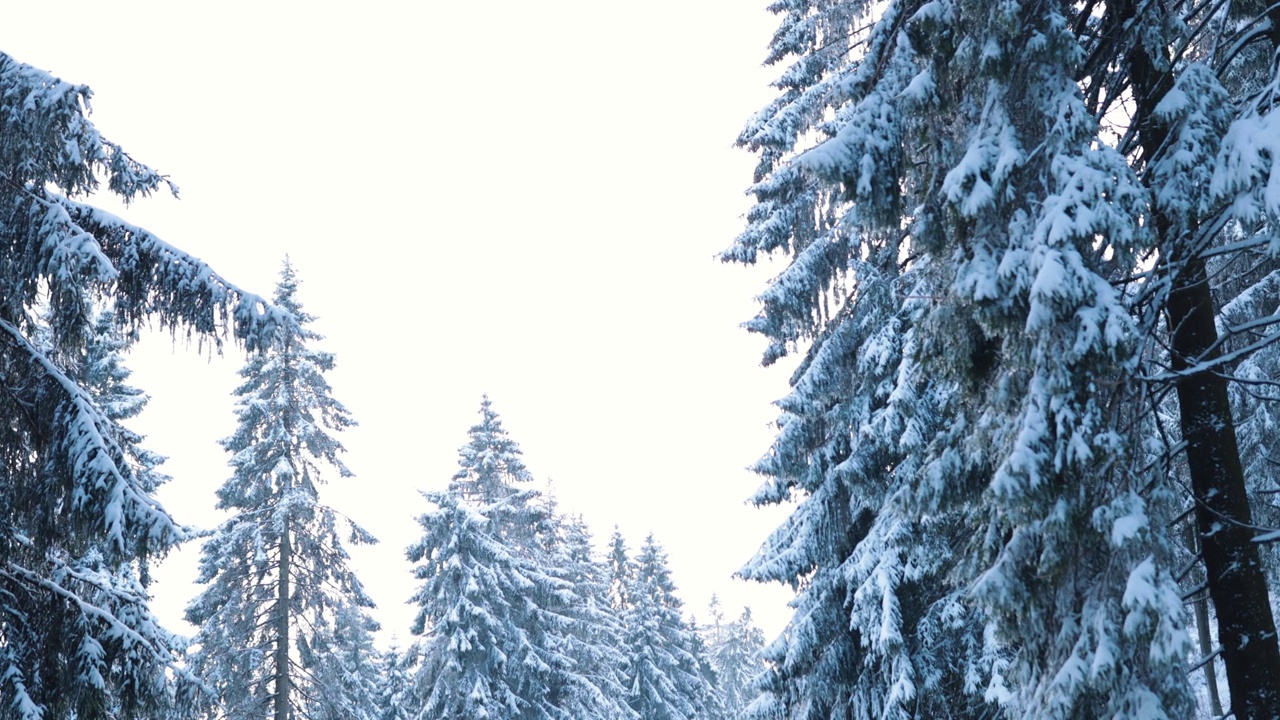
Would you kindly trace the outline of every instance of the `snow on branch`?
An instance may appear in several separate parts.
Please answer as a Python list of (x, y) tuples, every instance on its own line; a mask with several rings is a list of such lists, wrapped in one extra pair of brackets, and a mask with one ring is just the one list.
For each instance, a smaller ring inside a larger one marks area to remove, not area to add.
[(128, 202), (138, 195), (146, 196), (164, 184), (176, 195), (177, 187), (164, 176), (133, 159), (117, 145), (104, 139), (88, 117), (92, 92), (88, 86), (68, 83), (46, 72), (19, 62), (0, 51), (0, 124), (6, 129), (0, 143), (0, 155), (18, 158), (11, 167), (18, 175), (7, 179), (17, 184), (39, 187), (52, 183), (73, 196), (91, 193), (98, 187), (97, 170), (107, 173), (109, 189)]
[(155, 499), (140, 490), (124, 458), (124, 453), (112, 435), (113, 422), (102, 414), (86, 391), (71, 379), (9, 323), (0, 320), (0, 330), (10, 346), (26, 359), (35, 376), (44, 381), (48, 393), (60, 397), (54, 413), (63, 416), (53, 426), (56, 434), (53, 443), (63, 456), (75, 486), (71, 505), (72, 509), (83, 512), (96, 511), (101, 513), (103, 527), (113, 552), (126, 552), (129, 537), (140, 534), (166, 547), (186, 537), (186, 531), (176, 525)]
[(103, 210), (61, 197), (49, 196), (63, 205), (74, 220), (98, 238), (104, 254), (111, 260), (118, 274), (116, 279), (117, 309), (133, 323), (150, 314), (158, 315), (162, 327), (174, 331), (182, 327), (220, 342), (219, 334), (230, 325), (236, 336), (251, 352), (269, 346), (278, 327), (296, 325), (293, 318), (258, 295), (244, 291), (218, 274), (206, 263), (165, 242), (146, 230)]
[[(103, 629), (103, 637), (118, 639), (128, 646), (135, 645), (145, 650), (150, 656), (180, 677), (198, 686), (203, 683), (179, 664), (175, 656), (167, 647), (157, 644), (158, 640), (166, 643), (173, 642), (171, 637), (154, 637), (149, 633), (145, 635), (128, 622), (121, 619), (115, 611), (84, 600), (83, 595), (15, 563), (9, 563), (0, 570), (0, 576), (29, 588), (49, 592), (77, 609), (82, 617), (97, 622)], [(144, 628), (153, 631), (159, 636), (164, 636), (168, 633), (155, 624), (145, 624)]]

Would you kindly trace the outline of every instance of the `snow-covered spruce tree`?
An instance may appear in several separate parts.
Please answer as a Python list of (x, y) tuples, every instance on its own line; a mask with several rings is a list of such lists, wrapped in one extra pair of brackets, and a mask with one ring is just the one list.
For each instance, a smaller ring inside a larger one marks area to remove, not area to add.
[(418, 710), (412, 675), (413, 658), (410, 652), (402, 651), (394, 637), (391, 646), (378, 656), (379, 678), (375, 707), (378, 708), (377, 720), (412, 720), (418, 716)]
[(527, 521), (532, 492), (526, 489), (485, 504), (470, 503), (451, 493), (424, 493), (437, 508), (419, 517), (425, 535), (407, 552), (423, 585), (411, 600), (421, 606), (411, 632), (421, 637), (416, 653), (421, 659), (416, 680), (421, 718), (524, 718), (567, 717), (556, 708), (551, 689), (567, 671), (568, 660), (548, 645), (552, 626), (565, 620), (551, 617), (543, 608), (547, 595), (566, 591), (562, 584), (504, 539), (502, 526)]
[[(982, 651), (981, 618), (951, 574), (957, 560), (956, 550), (971, 518), (941, 488), (916, 499), (902, 489), (918, 471), (926, 443), (940, 431), (938, 408), (951, 383), (924, 380), (913, 358), (919, 302), (905, 309), (896, 299), (904, 293), (927, 297), (917, 272), (899, 273), (893, 245), (886, 243), (862, 262), (852, 262), (846, 278), (858, 286), (814, 343), (783, 407), (778, 442), (754, 469), (771, 479), (754, 496), (758, 505), (799, 500), (791, 518), (773, 534), (741, 573), (752, 580), (784, 582), (797, 591), (795, 614), (785, 634), (765, 650), (770, 666), (753, 712), (764, 718), (785, 711), (790, 717), (817, 718), (848, 710), (855, 717), (893, 717), (910, 703), (920, 715), (959, 718), (986, 714), (982, 697), (962, 689), (995, 661)], [(758, 320), (763, 328), (790, 313), (785, 274), (766, 296), (766, 315)], [(838, 236), (815, 240), (813, 245), (840, 246)], [(806, 272), (803, 262), (786, 271), (798, 277)], [(916, 502), (925, 506), (928, 518), (917, 518)]]
[(490, 502), (518, 492), (517, 487), (532, 483), (533, 477), (524, 464), (519, 444), (508, 435), (487, 394), (482, 397), (479, 413), (482, 420), (468, 429), (468, 442), (459, 449), (459, 468), (451, 480), (447, 490), (465, 500)]
[(718, 598), (714, 596), (710, 607), (711, 623), (702, 629), (709, 661), (716, 675), (716, 686), (723, 703), (726, 718), (741, 718), (756, 695), (753, 689), (757, 680), (765, 671), (763, 652), (765, 645), (764, 632), (754, 625), (750, 608), (745, 608), (738, 618), (730, 622), (725, 622)]
[(630, 589), (634, 576), (634, 568), (628, 553), (626, 542), (618, 526), (614, 526), (607, 548), (605, 561), (608, 572), (608, 594), (611, 606), (619, 611), (630, 604)]
[[(1158, 238), (1159, 262), (1146, 289), (1149, 333), (1161, 339), (1163, 372), (1152, 372), (1157, 382), (1172, 386), (1178, 420), (1171, 453), (1189, 480), (1188, 515), (1194, 518), (1196, 549), (1204, 567), (1204, 586), (1214, 611), (1218, 641), (1235, 717), (1280, 717), (1280, 647), (1277, 643), (1272, 595), (1258, 550), (1256, 520), (1270, 517), (1271, 472), (1256, 461), (1276, 442), (1266, 424), (1273, 377), (1260, 370), (1274, 363), (1277, 339), (1274, 294), (1277, 247), (1274, 154), (1278, 130), (1270, 108), (1275, 91), (1274, 54), (1280, 46), (1280, 10), (1264, 3), (1240, 2), (1221, 8), (1206, 2), (1175, 9), (1158, 4), (1120, 3), (1102, 19), (1104, 35), (1130, 44), (1114, 57), (1124, 57), (1134, 98), (1128, 152), (1154, 194), (1150, 223)], [(1249, 501), (1250, 484), (1266, 495), (1254, 497), (1255, 513)], [(1198, 603), (1198, 620), (1207, 621), (1207, 611)], [(1209, 640), (1202, 624), (1202, 650)], [(1169, 330), (1158, 333), (1160, 319)]]
[(436, 508), (418, 517), (424, 536), (406, 550), (416, 577), (424, 582), (411, 600), (420, 606), (412, 631), (420, 637), (414, 653), (420, 659), (417, 680), (421, 718), (509, 718), (515, 720), (552, 718), (625, 717), (610, 713), (607, 678), (581, 672), (582, 645), (578, 643), (582, 616), (582, 597), (554, 564), (555, 522), (536, 491), (517, 487), (533, 479), (522, 460), (518, 444), (507, 435), (487, 396), (480, 407), (481, 422), (469, 429), (468, 442), (459, 451), (459, 469), (444, 492), (423, 492)]
[[(1213, 293), (1221, 301), (1217, 325), (1224, 330), (1223, 353), (1246, 352), (1218, 373), (1229, 381), (1231, 416), (1237, 433), (1242, 472), (1251, 500), (1251, 526), (1247, 535), (1260, 552), (1274, 617), (1276, 589), (1280, 584), (1280, 549), (1274, 529), (1280, 529), (1280, 477), (1276, 474), (1280, 461), (1280, 398), (1275, 391), (1275, 378), (1280, 377), (1280, 346), (1274, 343), (1246, 347), (1266, 337), (1260, 332), (1231, 333), (1231, 328), (1257, 327), (1274, 319), (1280, 292), (1280, 262), (1268, 247), (1274, 231), (1262, 229), (1246, 241), (1240, 225), (1232, 223), (1231, 232), (1224, 233), (1217, 246), (1233, 243), (1250, 246), (1209, 260), (1206, 270), (1212, 276), (1222, 279)], [(1197, 622), (1201, 637), (1201, 654), (1208, 657), (1215, 649), (1208, 615), (1207, 576), (1202, 567), (1189, 574), (1189, 593), (1194, 593)], [(1210, 687), (1215, 681), (1214, 662), (1204, 663)], [(1190, 543), (1193, 554), (1200, 551), (1199, 532), (1194, 532)]]
[(229, 330), (250, 348), (260, 347), (285, 317), (213, 272), (208, 266), (141, 229), (83, 202), (84, 197), (103, 186), (127, 202), (174, 185), (102, 137), (88, 118), (89, 88), (67, 83), (0, 52), (0, 417), (0, 647), (0, 718), (92, 717), (104, 712), (141, 713), (166, 698), (166, 669), (174, 665), (175, 641), (148, 612), (145, 592), (131, 581), (120, 584), (114, 570), (133, 566), (140, 582), (147, 559), (160, 557), (186, 534), (151, 497), (152, 480), (128, 430), (100, 403), (86, 386), (81, 371), (98, 306), (113, 304), (112, 324), (131, 331), (148, 322), (217, 345)]
[[(149, 400), (144, 391), (128, 383), (133, 372), (125, 366), (123, 357), (136, 338), (136, 334), (126, 332), (115, 324), (115, 311), (108, 308), (99, 312), (85, 346), (82, 382), (104, 414), (118, 423), (140, 415)], [(171, 478), (158, 470), (166, 458), (141, 446), (144, 437), (120, 425), (120, 440), (140, 486), (149, 494)], [(145, 582), (149, 575), (146, 556), (139, 556), (131, 563), (137, 567), (141, 579)]]
[[(199, 580), (208, 586), (188, 606), (185, 617), (198, 628), (188, 666), (216, 690), (220, 707), (208, 708), (209, 715), (234, 719), (271, 717), (282, 720), (317, 716), (327, 690), (318, 647), (333, 653), (332, 643), (343, 639), (330, 631), (340, 619), (351, 628), (370, 626), (364, 609), (374, 606), (350, 566), (344, 542), (374, 543), (372, 536), (319, 501), (319, 487), (328, 471), (345, 478), (352, 475), (340, 458), (343, 446), (330, 434), (355, 425), (345, 407), (333, 397), (323, 374), (334, 366), (334, 355), (310, 347), (321, 337), (307, 326), (313, 320), (296, 299), (297, 281), (293, 268), (286, 260), (274, 298), (275, 306), (290, 314), (297, 323), (281, 326), (268, 346), (241, 369), (242, 384), (236, 390), (238, 427), (222, 444), (231, 455), (232, 475), (218, 491), (218, 507), (232, 514), (203, 544)], [(357, 718), (363, 709), (341, 707), (336, 711)]]
[[(714, 675), (696, 629), (682, 616), (682, 605), (671, 577), (666, 554), (650, 533), (636, 558), (622, 564), (631, 566), (626, 600), (620, 612), (625, 628), (624, 648), (628, 659), (627, 678), (627, 702), (640, 720), (688, 720), (723, 717), (722, 704), (714, 686)], [(615, 540), (613, 553), (625, 557), (625, 545)]]
[[(106, 417), (118, 423), (139, 415), (149, 399), (140, 389), (127, 384), (132, 372), (124, 365), (122, 356), (132, 342), (115, 323), (113, 310), (107, 309), (99, 312), (86, 342), (79, 380)], [(100, 551), (90, 550), (77, 557), (69, 559), (72, 571), (82, 578), (92, 579), (83, 597), (90, 605), (116, 608), (113, 613), (125, 616), (137, 615), (140, 620), (158, 629), (158, 622), (149, 616), (145, 603), (149, 596), (147, 588), (150, 582), (149, 558), (144, 555), (109, 563)], [(143, 438), (123, 425), (118, 425), (118, 440), (139, 487), (147, 493), (152, 493), (169, 478), (157, 469), (164, 461), (163, 457), (140, 446)], [(128, 686), (110, 692), (104, 711), (113, 715), (125, 711), (119, 693), (137, 692)], [(185, 691), (195, 691), (195, 686), (186, 686)]]
[[(789, 163), (802, 134), (836, 102), (829, 87), (857, 69), (844, 66), (847, 48), (868, 41), (853, 31), (865, 20), (853, 6), (837, 5), (825, 12), (800, 4), (785, 16), (771, 60), (779, 63), (794, 53), (798, 61), (779, 82), (784, 95), (749, 127), (741, 140), (762, 155), (751, 225), (725, 259), (753, 263), (760, 252), (788, 252), (794, 260), (761, 296), (765, 308), (749, 327), (771, 339), (766, 364), (807, 344), (806, 357), (793, 378), (793, 393), (782, 402), (778, 441), (754, 469), (769, 478), (753, 499), (760, 504), (798, 501), (797, 508), (741, 573), (751, 579), (787, 583), (797, 591), (796, 611), (787, 631), (765, 650), (771, 671), (759, 679), (761, 696), (752, 706), (752, 717), (981, 717), (988, 713), (974, 679), (986, 677), (1000, 654), (982, 650), (982, 615), (965, 599), (962, 579), (952, 576), (959, 540), (967, 535), (968, 509), (955, 497), (978, 478), (910, 491), (928, 444), (941, 430), (939, 408), (958, 383), (921, 372), (917, 325), (934, 296), (925, 276), (926, 261), (902, 262), (903, 232), (895, 227), (850, 228), (842, 215), (850, 211), (848, 193)], [(901, 129), (872, 119), (885, 88), (861, 108), (860, 121), (887, 134), (885, 143), (872, 143), (868, 153), (887, 152), (890, 165), (901, 151), (890, 141)], [(861, 190), (883, 202), (871, 211), (891, 219), (899, 202), (890, 189)], [(969, 354), (981, 358), (985, 352), (977, 328), (968, 328)], [(864, 181), (879, 182), (873, 172)]]
[(994, 703), (1006, 717), (1179, 717), (1190, 710), (1184, 663), (1190, 649), (1166, 531), (1168, 484), (1143, 470), (1145, 417), (1133, 383), (1140, 339), (1124, 297), (1110, 282), (1130, 272), (1153, 239), (1144, 220), (1149, 195), (1122, 155), (1104, 142), (1076, 77), (1089, 56), (1075, 29), (1088, 26), (1094, 7), (1048, 2), (796, 2), (774, 4), (782, 20), (769, 61), (786, 65), (778, 99), (750, 124), (741, 142), (761, 155), (748, 227), (726, 258), (747, 263), (769, 252), (789, 256), (790, 264), (762, 296), (764, 308), (751, 327), (772, 339), (766, 361), (803, 349), (774, 448), (757, 468), (767, 477), (757, 502), (799, 501), (795, 512), (743, 571), (748, 577), (789, 582), (800, 591), (791, 628), (766, 651), (775, 668), (756, 710), (792, 717), (985, 717)]
[(385, 669), (395, 673), (397, 669), (383, 667), (381, 655), (374, 646), (373, 634), (379, 626), (360, 608), (349, 603), (338, 606), (332, 619), (324, 618), (329, 625), (316, 633), (310, 643), (299, 648), (306, 651), (307, 656), (300, 658), (302, 666), (309, 668), (308, 675), (310, 689), (307, 703), (310, 720), (380, 720), (385, 709), (381, 704)]
[(625, 700), (627, 658), (623, 650), (624, 626), (610, 599), (610, 585), (611, 573), (608, 566), (596, 557), (589, 528), (581, 516), (561, 519), (556, 543), (553, 549), (553, 564), (557, 575), (572, 587), (572, 594), (567, 597), (572, 623), (563, 630), (566, 654), (572, 659), (575, 673), (592, 679), (583, 689), (594, 694), (577, 702), (584, 710), (589, 709), (591, 718), (634, 718)]
[(723, 643), (727, 632), (727, 625), (725, 621), (723, 607), (718, 595), (713, 593), (708, 604), (708, 614), (709, 620), (706, 624), (699, 627), (706, 646), (713, 649)]

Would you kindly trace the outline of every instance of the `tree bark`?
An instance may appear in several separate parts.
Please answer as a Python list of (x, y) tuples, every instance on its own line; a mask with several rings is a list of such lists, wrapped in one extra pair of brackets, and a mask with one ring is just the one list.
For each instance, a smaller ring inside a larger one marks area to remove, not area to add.
[[(1220, 356), (1214, 303), (1203, 260), (1159, 208), (1153, 208), (1155, 229), (1170, 289), (1164, 312), (1170, 335), (1171, 366), (1180, 375), (1175, 387), (1194, 504), (1195, 521), (1206, 572), (1206, 584), (1214, 606), (1233, 716), (1239, 720), (1272, 720), (1280, 717), (1280, 654), (1265, 576), (1253, 537), (1252, 518), (1228, 394), (1228, 381), (1215, 371), (1196, 368)], [(1170, 129), (1155, 119), (1154, 107), (1174, 85), (1170, 72), (1158, 69), (1144, 47), (1132, 47), (1127, 53), (1136, 103), (1136, 116), (1143, 162), (1149, 164), (1166, 144)], [(1127, 22), (1136, 15), (1134, 3), (1128, 3), (1120, 19)]]
[[(1193, 606), (1200, 654), (1205, 659), (1203, 668), (1208, 696), (1210, 713), (1216, 718), (1224, 714), (1218, 687), (1215, 660), (1210, 657), (1214, 652), (1209, 622), (1208, 599), (1198, 593), (1199, 597), (1194, 600)], [(1201, 552), (1195, 521), (1193, 520), (1186, 525), (1186, 542), (1188, 550), (1195, 556)]]
[(275, 652), (275, 679), (274, 720), (290, 720), (290, 698), (292, 687), (289, 657), (289, 609), (291, 548), (287, 529), (282, 531), (279, 562), (279, 581), (277, 587), (277, 599), (274, 621), (276, 639)]
[(1218, 620), (1218, 633), (1235, 718), (1245, 719), (1280, 718), (1280, 654), (1266, 581), (1255, 542), (1250, 508), (1230, 406), (1226, 379), (1212, 371), (1194, 371), (1194, 366), (1219, 355), (1210, 349), (1218, 341), (1213, 303), (1202, 258), (1188, 258), (1183, 269), (1175, 274), (1166, 312), (1172, 338), (1172, 366), (1175, 371), (1193, 370), (1176, 382), (1180, 419), (1195, 504), (1195, 516), (1210, 594)]

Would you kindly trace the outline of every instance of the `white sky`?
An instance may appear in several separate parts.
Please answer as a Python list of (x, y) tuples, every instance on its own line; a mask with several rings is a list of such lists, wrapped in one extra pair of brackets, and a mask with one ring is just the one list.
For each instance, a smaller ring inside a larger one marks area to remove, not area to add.
[[(94, 119), (103, 134), (181, 185), (181, 200), (152, 197), (121, 212), (250, 290), (269, 296), (286, 252), (299, 270), (302, 300), (339, 362), (329, 381), (362, 426), (343, 436), (355, 480), (334, 479), (322, 499), (372, 530), (383, 542), (356, 555), (356, 569), (378, 603), (385, 634), (407, 642), (414, 582), (402, 550), (420, 534), (413, 518), (428, 507), (416, 490), (444, 487), (486, 391), (538, 479), (552, 479), (563, 510), (583, 513), (601, 544), (617, 523), (635, 549), (650, 529), (665, 546), (687, 609), (703, 618), (711, 592), (719, 592), (730, 616), (747, 603), (771, 636), (785, 623), (787, 591), (729, 579), (784, 515), (743, 504), (759, 481), (744, 469), (767, 449), (788, 370), (757, 366), (763, 342), (742, 330), (771, 271), (722, 265), (713, 257), (740, 232), (754, 159), (731, 145), (744, 121), (767, 101), (773, 71), (759, 67), (774, 25), (761, 0), (548, 1), (311, 3), (234, 1), (201, 2), (27, 2), (5, 8), (0, 51), (95, 91)], [(147, 446), (170, 457), (162, 500), (181, 521), (213, 527), (214, 491), (230, 472), (218, 441), (234, 428), (231, 392), (243, 359), (236, 348), (210, 361), (163, 338), (146, 342), (130, 360), (136, 382), (154, 398), (135, 428), (148, 435)], [(157, 612), (176, 630), (193, 594), (197, 549), (193, 545), (167, 560), (155, 584)]]

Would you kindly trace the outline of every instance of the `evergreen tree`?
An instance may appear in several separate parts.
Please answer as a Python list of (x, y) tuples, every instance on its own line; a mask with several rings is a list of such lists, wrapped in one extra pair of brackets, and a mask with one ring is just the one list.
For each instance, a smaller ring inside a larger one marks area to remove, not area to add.
[(742, 614), (736, 620), (726, 623), (717, 597), (713, 596), (710, 608), (712, 621), (704, 630), (709, 661), (715, 672), (718, 692), (723, 701), (726, 718), (742, 718), (756, 695), (754, 685), (766, 669), (763, 660), (765, 641), (764, 633), (754, 625), (750, 608), (744, 608)]
[[(128, 384), (132, 373), (125, 365), (123, 356), (137, 337), (134, 333), (127, 334), (114, 323), (115, 311), (109, 308), (99, 312), (85, 347), (82, 382), (104, 414), (118, 423), (137, 416), (143, 411), (149, 399), (143, 390)], [(140, 487), (150, 494), (170, 478), (159, 470), (166, 458), (141, 446), (144, 437), (118, 424), (119, 440)], [(133, 561), (144, 583), (148, 576), (147, 556), (143, 555)]]
[(533, 477), (524, 464), (520, 447), (507, 433), (488, 396), (483, 395), (480, 408), (481, 421), (468, 430), (469, 442), (459, 449), (459, 468), (448, 485), (448, 491), (465, 500), (481, 503), (491, 502), (518, 491), (516, 487), (533, 482)]
[[(137, 337), (133, 334), (126, 335), (114, 322), (115, 313), (111, 308), (99, 312), (86, 345), (83, 363), (83, 383), (103, 412), (110, 418), (118, 422), (135, 417), (141, 413), (150, 398), (141, 389), (128, 385), (132, 372), (125, 366), (123, 356)], [(171, 478), (157, 470), (166, 458), (141, 447), (142, 437), (122, 426), (121, 438), (131, 463), (135, 467), (139, 482), (148, 492), (152, 492), (161, 484)]]
[[(1202, 12), (1212, 5), (1198, 2), (1186, 11), (1159, 6), (1125, 1), (1099, 20), (1133, 88), (1132, 128), (1127, 151), (1154, 196), (1150, 216), (1159, 251), (1153, 282), (1144, 285), (1146, 330), (1168, 350), (1155, 356), (1150, 374), (1157, 389), (1176, 396), (1176, 430), (1169, 443), (1167, 463), (1189, 482), (1194, 554), (1203, 562), (1203, 585), (1212, 604), (1233, 714), (1238, 717), (1280, 716), (1280, 654), (1270, 590), (1258, 545), (1254, 506), (1269, 514), (1266, 499), (1250, 498), (1248, 466), (1273, 439), (1240, 428), (1236, 419), (1250, 417), (1259, 404), (1243, 400), (1265, 386), (1254, 373), (1275, 352), (1274, 307), (1266, 297), (1275, 265), (1275, 171), (1259, 158), (1273, 147), (1269, 102), (1261, 101), (1274, 88), (1273, 57), (1280, 40), (1274, 25), (1280, 14), (1261, 3), (1233, 3), (1223, 11)], [(1202, 651), (1209, 655), (1208, 609), (1201, 598), (1196, 604)], [(1252, 476), (1256, 490), (1266, 488), (1266, 473)]]
[(765, 361), (802, 351), (773, 449), (756, 467), (768, 479), (754, 498), (761, 503), (797, 502), (795, 511), (742, 571), (749, 578), (790, 583), (799, 593), (791, 626), (765, 653), (773, 666), (757, 710), (796, 718), (1017, 717), (1151, 717), (1184, 715), (1191, 706), (1184, 675), (1189, 646), (1168, 526), (1178, 514), (1176, 486), (1153, 469), (1146, 433), (1156, 430), (1138, 382), (1146, 339), (1121, 284), (1154, 247), (1148, 191), (1122, 151), (1107, 143), (1090, 101), (1124, 86), (1077, 82), (1098, 46), (1094, 18), (1111, 4), (934, 2), (775, 3), (781, 22), (768, 60), (785, 65), (777, 99), (748, 126), (741, 142), (761, 156), (748, 228), (725, 257), (747, 263), (772, 252), (789, 256), (789, 264), (762, 297), (763, 310), (750, 327), (771, 339)]
[(727, 631), (724, 615), (723, 607), (717, 593), (713, 593), (708, 605), (708, 614), (711, 621), (700, 628), (705, 642), (710, 648), (715, 648), (721, 645), (724, 641)]
[(623, 652), (624, 626), (610, 599), (610, 569), (596, 558), (589, 529), (581, 516), (563, 520), (554, 558), (559, 576), (573, 589), (568, 601), (572, 623), (564, 632), (566, 653), (573, 661), (575, 673), (591, 679), (579, 690), (587, 693), (576, 702), (590, 717), (602, 720), (634, 717), (625, 700), (627, 658)]
[(422, 584), (411, 600), (420, 606), (412, 631), (421, 638), (415, 651), (421, 661), (417, 677), (421, 718), (555, 718), (610, 717), (607, 678), (582, 674), (579, 663), (590, 659), (590, 648), (583, 644), (583, 598), (555, 565), (556, 523), (536, 491), (516, 487), (533, 479), (521, 460), (519, 446), (508, 436), (486, 396), (480, 407), (481, 421), (470, 429), (467, 443), (459, 451), (459, 468), (445, 492), (422, 493), (437, 508), (418, 517), (425, 535), (406, 551)]
[[(118, 423), (136, 416), (145, 408), (148, 398), (143, 391), (128, 384), (131, 372), (124, 364), (122, 355), (132, 342), (113, 322), (113, 312), (108, 309), (99, 312), (85, 346), (81, 382), (106, 417)], [(92, 550), (79, 557), (68, 560), (73, 572), (88, 581), (85, 597), (91, 605), (117, 608), (115, 615), (135, 615), (159, 631), (159, 625), (144, 604), (150, 597), (147, 589), (150, 582), (149, 558), (144, 555), (110, 564), (101, 552)], [(132, 469), (138, 487), (151, 494), (169, 478), (157, 469), (164, 461), (163, 457), (140, 446), (143, 438), (123, 425), (117, 425), (118, 439), (127, 464)], [(127, 711), (120, 693), (137, 692), (127, 686), (108, 695), (104, 711), (112, 715)], [(163, 712), (167, 702), (152, 711)], [(87, 711), (79, 709), (77, 715)]]
[[(695, 628), (682, 617), (682, 605), (670, 575), (666, 554), (650, 533), (632, 565), (633, 578), (628, 589), (629, 599), (622, 612), (625, 629), (625, 648), (629, 659), (627, 701), (640, 720), (686, 720), (721, 717), (722, 707), (715, 690), (713, 675)], [(625, 547), (614, 541), (615, 554), (625, 552)]]
[[(273, 302), (297, 321), (281, 327), (270, 345), (241, 368), (242, 385), (236, 390), (238, 427), (222, 444), (231, 455), (232, 475), (218, 491), (218, 507), (232, 513), (203, 546), (199, 580), (208, 586), (187, 608), (187, 619), (199, 628), (189, 665), (215, 689), (227, 718), (260, 718), (269, 714), (277, 720), (316, 716), (329, 688), (322, 687), (333, 643), (349, 639), (340, 632), (366, 632), (371, 624), (363, 609), (374, 606), (350, 567), (339, 525), (346, 525), (350, 543), (375, 542), (368, 533), (320, 502), (318, 487), (327, 469), (344, 478), (352, 475), (340, 458), (342, 446), (330, 433), (355, 425), (345, 407), (333, 398), (324, 374), (334, 366), (334, 355), (309, 347), (322, 337), (307, 327), (314, 318), (305, 312), (296, 297), (297, 279), (286, 260)], [(358, 717), (361, 709), (343, 707), (332, 711)]]
[(634, 579), (634, 569), (628, 551), (625, 540), (619, 528), (615, 525), (609, 541), (606, 557), (608, 573), (608, 594), (612, 607), (619, 611), (630, 605), (630, 589)]
[(420, 606), (412, 631), (421, 638), (417, 653), (422, 659), (417, 679), (422, 718), (525, 718), (570, 717), (559, 712), (551, 692), (568, 668), (568, 660), (548, 645), (552, 626), (564, 621), (544, 610), (548, 596), (567, 589), (518, 549), (506, 544), (502, 530), (528, 519), (532, 491), (520, 491), (488, 504), (472, 506), (451, 493), (423, 493), (438, 508), (419, 517), (425, 535), (408, 550), (408, 558), (416, 564), (414, 575), (425, 582), (411, 600)]
[(177, 640), (157, 624), (147, 608), (145, 562), (163, 555), (187, 535), (151, 497), (155, 477), (119, 418), (129, 411), (105, 406), (87, 389), (83, 366), (97, 306), (114, 304), (110, 324), (131, 331), (148, 322), (217, 344), (228, 328), (251, 349), (260, 347), (287, 318), (216, 274), (209, 267), (146, 231), (81, 201), (102, 185), (127, 202), (174, 185), (103, 137), (88, 119), (89, 87), (67, 83), (0, 52), (0, 417), (0, 683), (0, 717), (21, 719), (139, 713), (166, 701), (167, 671), (174, 668)]
[(394, 637), (391, 647), (379, 655), (379, 679), (375, 704), (378, 709), (377, 720), (411, 720), (418, 716), (411, 672), (413, 661), (411, 653), (400, 649)]
[(311, 643), (305, 646), (307, 656), (301, 658), (301, 666), (311, 668), (307, 674), (311, 690), (306, 703), (314, 720), (382, 720), (383, 671), (397, 671), (383, 666), (382, 657), (374, 646), (373, 634), (379, 627), (363, 610), (350, 604), (337, 606), (331, 625), (316, 633)]

